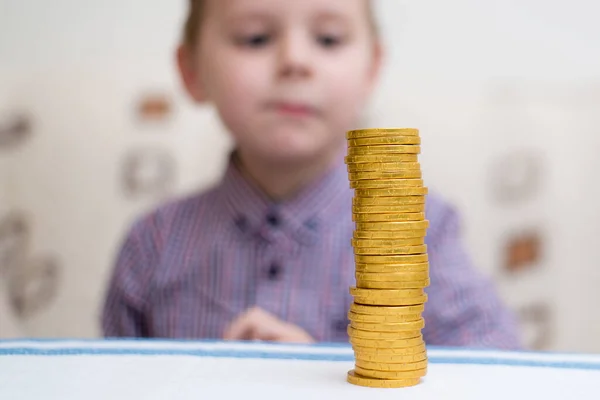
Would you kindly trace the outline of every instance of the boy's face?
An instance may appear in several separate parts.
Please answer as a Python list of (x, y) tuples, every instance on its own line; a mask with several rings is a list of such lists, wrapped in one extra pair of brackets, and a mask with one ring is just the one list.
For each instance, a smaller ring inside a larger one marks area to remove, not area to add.
[(377, 73), (379, 62), (379, 52), (368, 16), (366, 0), (207, 0), (197, 47), (183, 57), (182, 70), (187, 89), (197, 101), (210, 101), (215, 104), (224, 123), (232, 133), (241, 153), (272, 161), (308, 161), (338, 152), (344, 141), (344, 132), (355, 128)]

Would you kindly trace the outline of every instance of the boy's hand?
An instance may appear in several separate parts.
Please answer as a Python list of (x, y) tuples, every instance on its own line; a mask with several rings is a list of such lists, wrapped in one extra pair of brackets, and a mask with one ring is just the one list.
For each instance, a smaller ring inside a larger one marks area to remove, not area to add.
[(257, 307), (253, 307), (236, 318), (225, 331), (224, 340), (256, 340), (280, 342), (293, 343), (314, 343), (315, 341), (308, 333), (298, 326), (282, 321), (273, 315)]

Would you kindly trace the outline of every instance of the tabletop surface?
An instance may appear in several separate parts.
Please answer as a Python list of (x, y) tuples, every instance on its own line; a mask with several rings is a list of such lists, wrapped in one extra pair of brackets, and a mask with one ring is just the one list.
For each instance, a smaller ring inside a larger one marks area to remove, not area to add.
[(429, 348), (429, 373), (419, 386), (403, 389), (375, 389), (352, 386), (345, 381), (347, 371), (353, 368), (353, 352), (347, 345), (318, 345), (314, 346), (250, 343), (137, 340), (58, 340), (16, 340), (0, 342), (0, 399), (173, 399), (223, 398), (298, 399), (364, 399), (397, 398), (400, 394), (410, 399), (527, 399), (531, 398), (554, 399), (600, 399), (600, 355), (481, 351), (465, 349)]

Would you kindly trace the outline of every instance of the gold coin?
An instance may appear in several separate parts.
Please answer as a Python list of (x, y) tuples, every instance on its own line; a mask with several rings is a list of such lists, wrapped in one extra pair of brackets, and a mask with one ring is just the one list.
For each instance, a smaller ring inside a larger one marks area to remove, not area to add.
[(402, 339), (395, 339), (391, 340), (381, 339), (375, 339), (352, 337), (349, 340), (354, 351), (364, 354), (383, 355), (399, 355), (414, 354), (419, 351), (415, 350), (418, 346), (425, 346), (425, 343), (421, 337)]
[(428, 254), (420, 254), (418, 255), (355, 255), (355, 260), (357, 264), (397, 264), (404, 263), (411, 264), (428, 262)]
[(392, 222), (388, 221), (384, 222), (356, 222), (356, 230), (363, 231), (394, 231), (417, 230), (423, 230), (429, 227), (429, 220), (424, 220), (422, 221), (408, 221)]
[(421, 221), (425, 220), (425, 213), (421, 212), (414, 213), (407, 213), (385, 214), (352, 214), (352, 220), (358, 222), (392, 222), (415, 221)]
[(379, 239), (394, 240), (401, 239), (420, 238), (424, 238), (428, 232), (424, 229), (419, 230), (392, 231), (354, 231), (353, 239)]
[[(398, 331), (394, 332), (384, 331), (368, 331), (354, 328), (350, 325), (348, 325), (347, 330), (350, 339), (364, 339), (363, 343), (352, 343), (360, 346), (371, 347), (375, 345), (368, 345), (373, 341), (383, 341), (381, 344), (385, 347), (408, 347), (422, 343), (422, 336), (421, 329), (417, 329), (412, 331)], [(421, 342), (413, 341), (405, 343), (403, 342), (398, 342), (408, 339), (416, 339), (421, 337)], [(389, 343), (383, 343), (386, 341), (392, 341)]]
[(381, 379), (402, 379), (421, 378), (425, 376), (427, 372), (427, 362), (421, 362), (425, 365), (419, 369), (414, 370), (396, 371), (382, 371), (372, 370), (361, 368), (355, 365), (355, 372), (363, 376)]
[(352, 130), (347, 132), (345, 137), (348, 139), (353, 139), (369, 137), (393, 136), (419, 136), (419, 130), (412, 128), (371, 128), (367, 129)]
[(423, 254), (427, 252), (427, 245), (421, 245), (417, 246), (409, 246), (389, 248), (388, 247), (372, 248), (354, 248), (354, 253), (358, 255), (412, 255), (416, 254), (418, 255)]
[(404, 205), (425, 204), (425, 195), (408, 195), (406, 196), (384, 197), (353, 197), (353, 206), (395, 206)]
[(388, 247), (419, 246), (425, 244), (425, 237), (416, 237), (414, 238), (402, 238), (393, 240), (375, 239), (351, 239), (351, 245), (356, 248), (377, 248)]
[(380, 360), (385, 360), (386, 357), (402, 357), (410, 355), (422, 353), (426, 351), (425, 342), (421, 341), (422, 342), (410, 347), (384, 348), (375, 347), (351, 346), (355, 353), (360, 353), (363, 360), (373, 361)]
[(400, 363), (388, 363), (374, 362), (357, 359), (355, 361), (355, 365), (363, 369), (376, 371), (395, 372), (413, 371), (421, 369), (426, 368), (428, 361), (425, 356), (425, 359), (417, 361), (412, 362)]
[(368, 264), (356, 263), (355, 266), (355, 272), (362, 274), (371, 274), (375, 273), (380, 274), (405, 273), (410, 272), (429, 272), (429, 265), (428, 261), (423, 263), (405, 264), (406, 263), (391, 264), (382, 263), (384, 264), (378, 264), (366, 263)]
[(385, 379), (370, 378), (359, 375), (355, 370), (348, 371), (347, 380), (351, 384), (364, 387), (377, 388), (403, 388), (415, 386), (420, 383), (420, 378), (404, 379)]
[(355, 189), (373, 189), (386, 188), (393, 189), (402, 188), (400, 189), (409, 188), (422, 188), (424, 184), (423, 179), (391, 179), (387, 180), (358, 180), (350, 181), (350, 188)]
[(385, 173), (404, 172), (421, 171), (421, 165), (418, 161), (418, 155), (403, 155), (402, 159), (394, 162), (371, 162), (347, 163), (347, 171), (350, 173), (364, 174), (365, 173)]
[(362, 239), (352, 239), (351, 242), (352, 246), (356, 248), (373, 248), (390, 247), (415, 246), (424, 245), (425, 241), (425, 237), (419, 237), (415, 238), (410, 238), (391, 240)]
[(365, 163), (369, 164), (378, 163), (388, 163), (411, 162), (418, 162), (418, 154), (409, 154), (395, 153), (393, 154), (381, 154), (359, 155), (351, 155), (345, 156), (344, 160), (348, 165), (355, 164), (361, 164)]
[(358, 321), (350, 321), (350, 326), (356, 329), (364, 330), (369, 331), (384, 332), (411, 331), (422, 329), (425, 327), (425, 322), (423, 318), (416, 321), (405, 322), (391, 323), (373, 323)]
[(422, 304), (427, 302), (427, 294), (412, 298), (378, 298), (355, 296), (354, 301), (359, 304), (367, 305), (388, 306), (398, 306), (415, 305)]
[(399, 136), (383, 137), (360, 138), (356, 139), (348, 139), (348, 147), (368, 146), (387, 145), (421, 145), (421, 140), (419, 136), (401, 136), (397, 135)]
[(354, 287), (350, 287), (349, 293), (354, 296), (369, 298), (410, 298), (420, 296), (424, 294), (424, 290), (420, 289), (384, 290), (361, 289)]
[(400, 344), (403, 347), (383, 347), (389, 344), (387, 343), (393, 342), (393, 340), (382, 340), (370, 339), (352, 338), (352, 340), (367, 340), (367, 346), (360, 346), (352, 343), (352, 348), (355, 352), (359, 352), (362, 354), (370, 354), (376, 356), (391, 356), (398, 355), (415, 354), (419, 352), (418, 350), (419, 346), (423, 346), (425, 349), (425, 343), (422, 338), (404, 339), (396, 340), (399, 342), (410, 342), (414, 344), (408, 346)]
[(371, 146), (351, 147), (347, 149), (348, 156), (371, 155), (383, 155), (406, 154), (421, 154), (421, 145), (390, 145), (388, 146)]
[(424, 343), (424, 341), (420, 330), (395, 332), (380, 332), (364, 331), (348, 326), (349, 342), (355, 346), (370, 348), (392, 349), (404, 349), (413, 347)]
[(382, 214), (405, 213), (417, 213), (425, 211), (425, 204), (416, 204), (414, 205), (409, 205), (387, 206), (353, 206), (351, 211), (355, 214)]
[(416, 281), (428, 279), (429, 275), (428, 271), (406, 271), (408, 272), (386, 273), (365, 273), (357, 272), (355, 276), (357, 280), (369, 281), (386, 282), (409, 281)]
[(414, 213), (406, 213), (384, 214), (360, 214), (352, 213), (352, 220), (359, 223), (368, 222), (419, 222), (425, 220), (425, 212), (416, 212)]
[(392, 323), (405, 322), (416, 321), (423, 317), (420, 313), (406, 314), (389, 316), (387, 315), (375, 315), (363, 314), (355, 313), (350, 311), (348, 314), (348, 318), (353, 321), (356, 321), (372, 323)]
[(395, 282), (383, 281), (367, 281), (357, 280), (357, 287), (367, 289), (404, 289), (427, 288), (430, 284), (429, 278), (424, 280), (414, 281), (399, 281)]
[(371, 315), (376, 316), (393, 316), (420, 313), (424, 312), (424, 304), (419, 305), (402, 307), (394, 307), (372, 306), (368, 306), (352, 303), (350, 307), (350, 312), (361, 314)]
[(363, 353), (359, 353), (355, 352), (355, 364), (362, 368), (383, 371), (398, 371), (415, 370), (414, 365), (421, 365), (422, 361), (427, 361), (427, 353), (423, 352), (415, 354), (399, 356), (382, 356), (372, 355), (363, 357)]
[(415, 179), (422, 178), (422, 172), (416, 169), (414, 170), (392, 171), (379, 171), (357, 172), (352, 172), (348, 174), (349, 181), (356, 181), (378, 179)]
[(359, 189), (355, 189), (355, 197), (372, 197), (376, 198), (381, 197), (392, 197), (415, 196), (428, 195), (428, 187), (409, 187), (407, 188), (379, 188)]

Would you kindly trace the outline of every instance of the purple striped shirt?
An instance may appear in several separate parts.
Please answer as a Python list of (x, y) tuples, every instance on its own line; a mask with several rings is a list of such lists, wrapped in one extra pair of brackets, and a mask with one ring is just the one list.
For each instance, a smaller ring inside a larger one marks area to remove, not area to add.
[[(252, 306), (258, 306), (284, 320), (302, 327), (318, 341), (347, 341), (347, 313), (352, 300), (348, 288), (354, 284), (353, 251), (350, 242), (353, 231), (351, 216), (352, 192), (349, 187), (345, 165), (341, 163), (289, 202), (274, 203), (242, 175), (232, 161), (220, 184), (209, 191), (167, 204), (134, 224), (119, 253), (104, 307), (102, 325), (105, 336), (180, 338), (221, 338), (226, 327), (236, 316)], [(424, 315), (426, 326), (423, 332), (427, 343), (437, 345), (512, 348), (519, 347), (514, 318), (500, 302), (491, 283), (473, 268), (459, 236), (457, 214), (434, 194), (427, 198), (426, 213), (431, 225), (426, 240), (429, 252), (431, 284), (427, 290), (429, 298)]]

